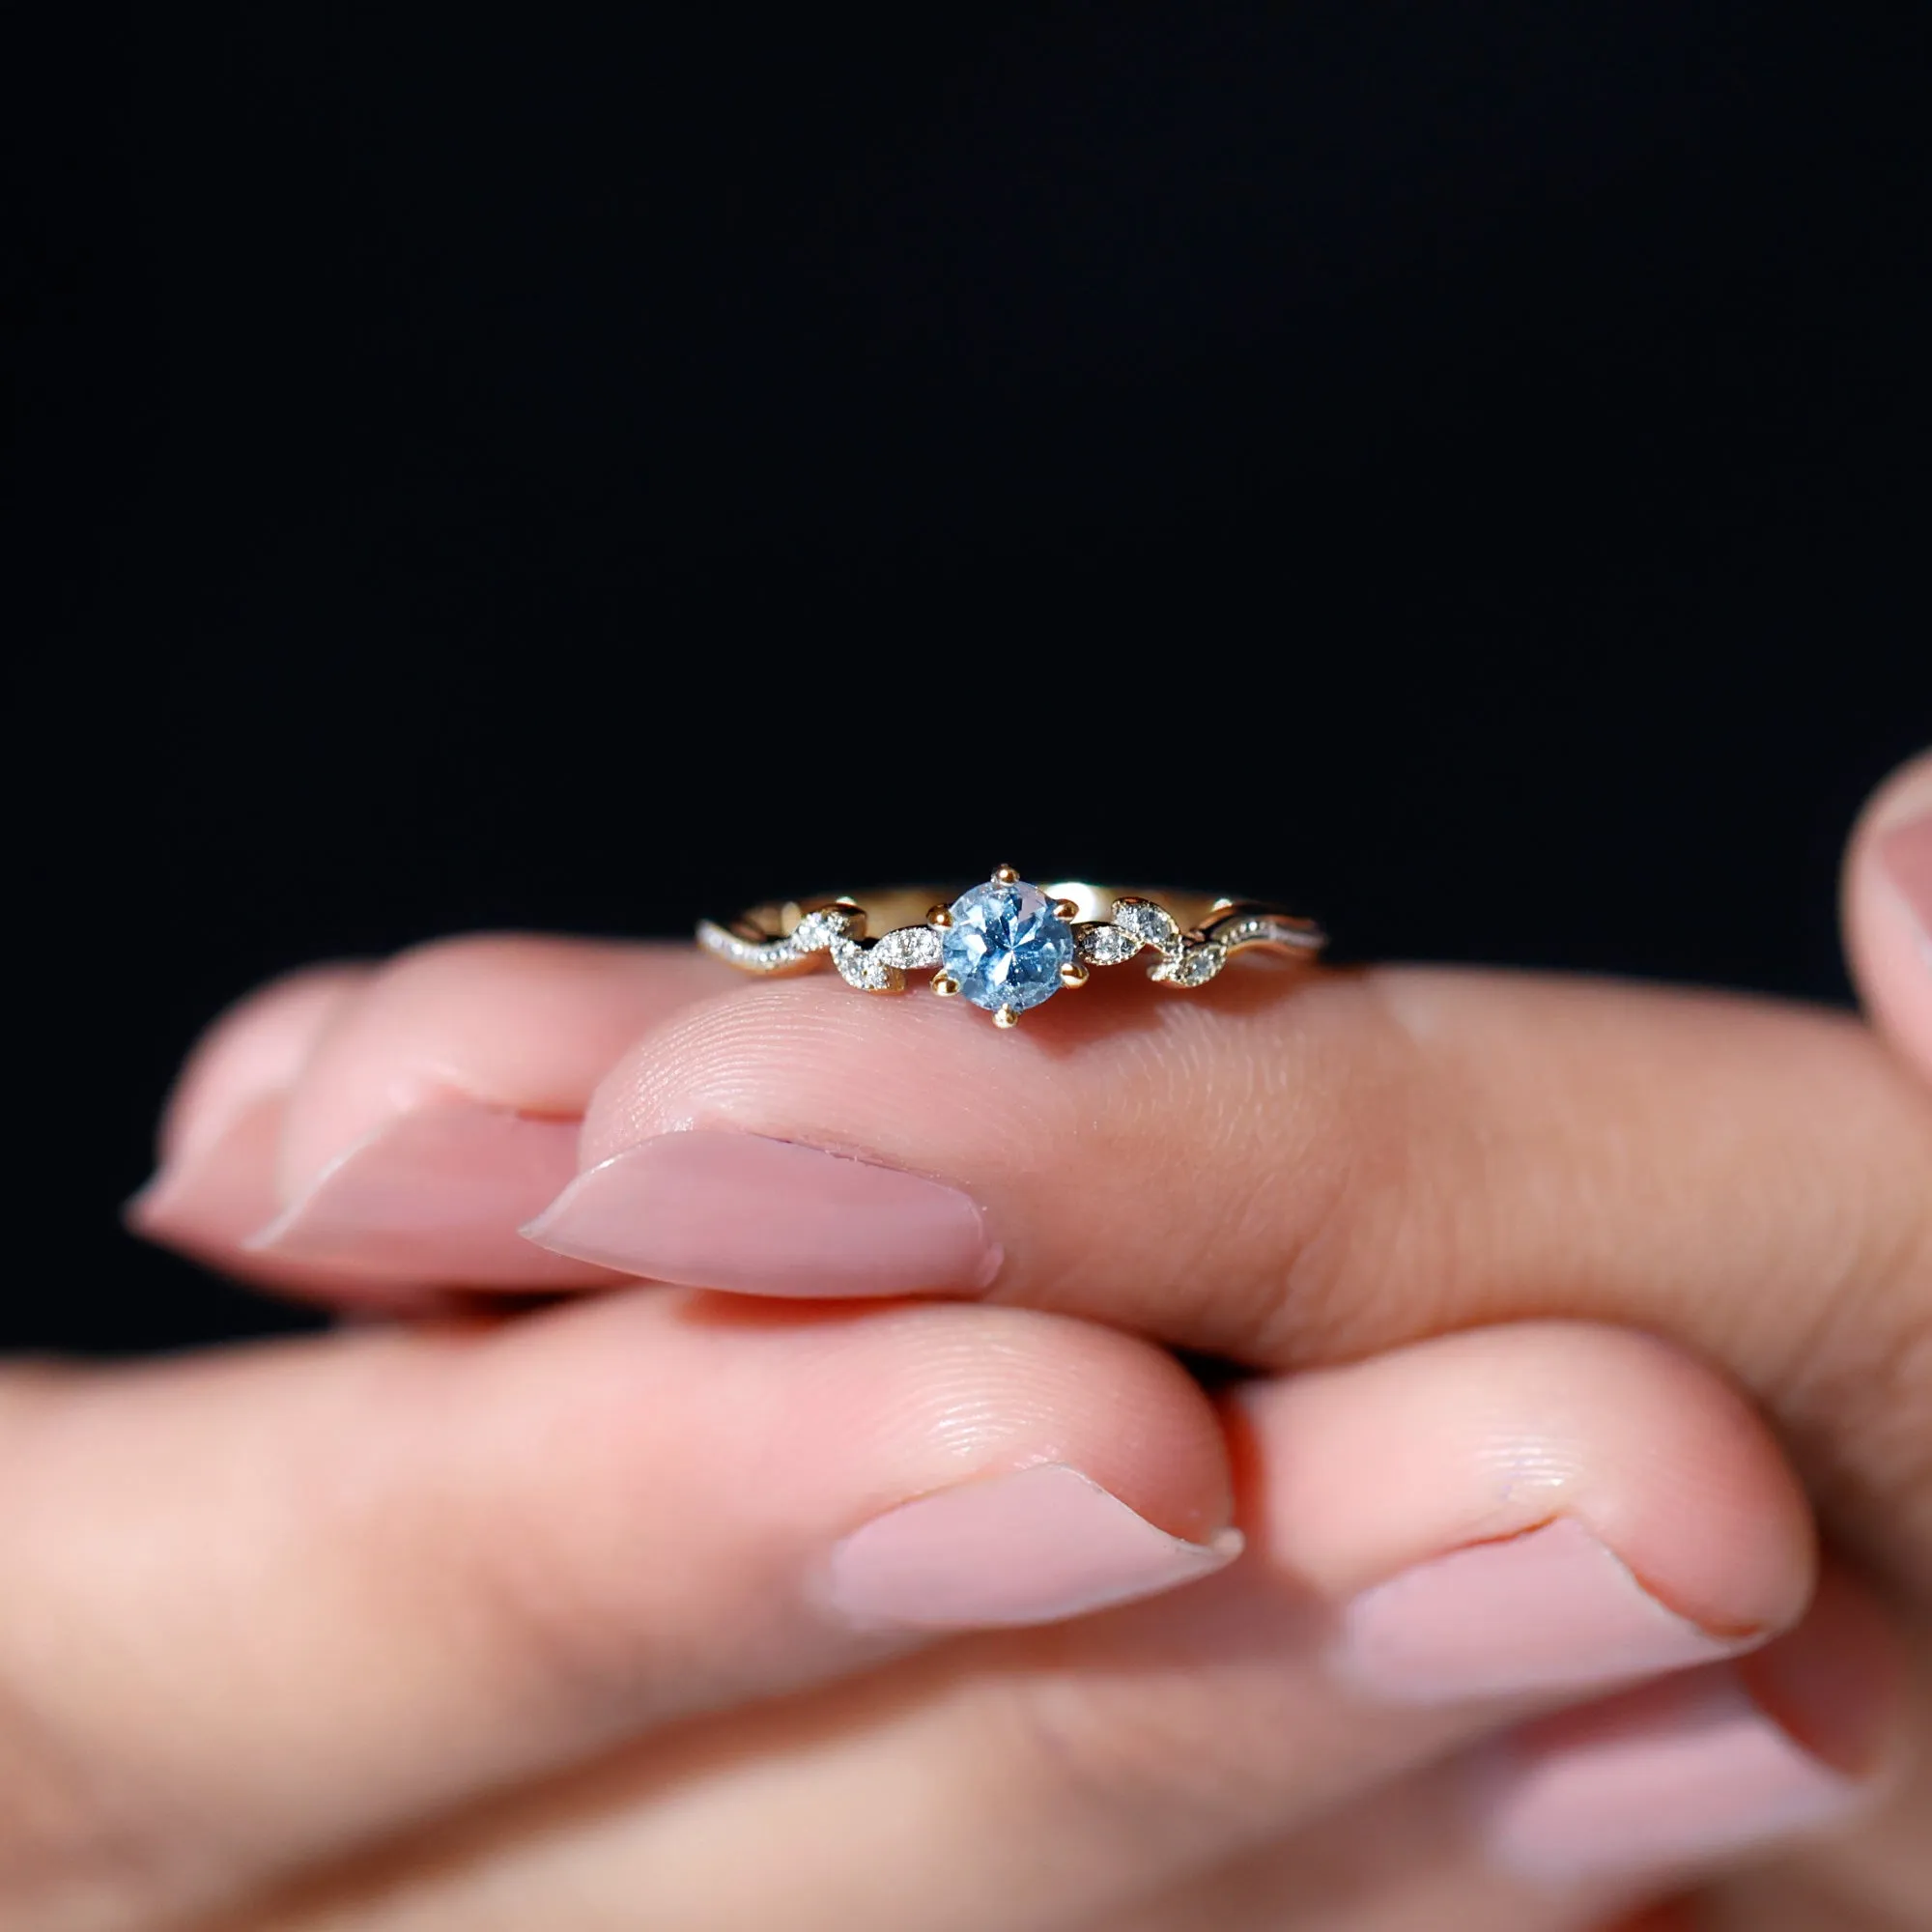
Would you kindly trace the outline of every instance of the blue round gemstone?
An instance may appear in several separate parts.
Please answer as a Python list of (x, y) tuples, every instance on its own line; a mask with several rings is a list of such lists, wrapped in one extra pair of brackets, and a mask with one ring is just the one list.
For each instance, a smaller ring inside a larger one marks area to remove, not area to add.
[(1005, 884), (995, 882), (976, 887), (958, 897), (951, 907), (952, 923), (942, 934), (942, 965), (967, 999), (985, 1009), (1024, 1011), (1042, 1003), (1061, 987), (1060, 972), (1075, 958), (1071, 927), (1055, 912), (1053, 903), (1037, 887), (1023, 882)]

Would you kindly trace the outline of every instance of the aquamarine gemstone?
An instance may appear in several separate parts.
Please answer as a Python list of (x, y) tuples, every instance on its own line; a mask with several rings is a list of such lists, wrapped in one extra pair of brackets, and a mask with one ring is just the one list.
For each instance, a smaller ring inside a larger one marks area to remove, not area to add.
[(942, 965), (966, 998), (988, 1011), (1008, 1008), (1021, 1012), (1040, 1004), (1061, 988), (1060, 970), (1074, 961), (1073, 932), (1039, 889), (1026, 882), (994, 883), (973, 887), (951, 906), (952, 924), (942, 933)]

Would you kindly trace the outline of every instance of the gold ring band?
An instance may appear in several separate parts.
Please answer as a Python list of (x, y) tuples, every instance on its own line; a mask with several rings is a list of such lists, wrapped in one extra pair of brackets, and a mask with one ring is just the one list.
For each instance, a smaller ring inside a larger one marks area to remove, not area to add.
[(1258, 948), (1303, 960), (1319, 952), (1326, 940), (1317, 923), (1272, 906), (1197, 893), (1106, 887), (1077, 880), (1033, 886), (1003, 865), (984, 883), (951, 898), (931, 889), (902, 888), (758, 906), (727, 924), (700, 921), (696, 936), (707, 952), (743, 970), (771, 977), (812, 970), (828, 959), (850, 985), (869, 992), (901, 993), (907, 971), (933, 968), (931, 989), (944, 996), (964, 995), (1006, 1027), (1057, 991), (1085, 985), (1092, 968), (1122, 964), (1145, 950), (1156, 953), (1149, 977), (1180, 989), (1206, 985), (1236, 953)]

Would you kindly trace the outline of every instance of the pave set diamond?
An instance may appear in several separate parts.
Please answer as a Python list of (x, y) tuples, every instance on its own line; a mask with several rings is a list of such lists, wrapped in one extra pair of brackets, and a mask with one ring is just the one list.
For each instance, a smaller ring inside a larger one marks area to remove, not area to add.
[(924, 922), (867, 937), (867, 911), (850, 899), (806, 910), (781, 934), (701, 921), (696, 938), (712, 953), (741, 969), (767, 975), (804, 971), (826, 952), (844, 980), (861, 990), (895, 993), (904, 990), (906, 971), (934, 968), (933, 991), (965, 998), (1007, 1027), (1061, 990), (1085, 984), (1091, 967), (1122, 964), (1147, 950), (1157, 953), (1149, 977), (1182, 989), (1202, 986), (1216, 976), (1235, 951), (1256, 945), (1307, 955), (1321, 948), (1321, 936), (1310, 923), (1263, 907), (1218, 900), (1203, 925), (1185, 930), (1161, 903), (1134, 895), (1111, 895), (1109, 919), (1078, 921), (1079, 904), (1020, 879), (1012, 867), (1002, 866), (988, 881), (929, 911)]

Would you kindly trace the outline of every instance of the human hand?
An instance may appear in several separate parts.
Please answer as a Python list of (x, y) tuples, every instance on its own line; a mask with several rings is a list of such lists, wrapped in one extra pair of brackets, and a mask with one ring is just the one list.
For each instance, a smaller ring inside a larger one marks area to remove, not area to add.
[[(1746, 1643), (1797, 1615), (1808, 1582), (1802, 1523), (1763, 1441), (1713, 1382), (1655, 1346), (1599, 1330), (1536, 1326), (1414, 1341), (1440, 1329), (1552, 1312), (1645, 1321), (1728, 1359), (1782, 1419), (1840, 1526), (1910, 1606), (1922, 1589), (1924, 1501), (1912, 1466), (1911, 1353), (1923, 1281), (1926, 1112), (1859, 1037), (1830, 1021), (1730, 1003), (1445, 976), (1386, 975), (1161, 1009), (1152, 1030), (1125, 1005), (1036, 1061), (985, 1061), (923, 1018), (828, 987), (755, 988), (671, 1019), (603, 1088), (586, 1136), (590, 1153), (677, 1120), (802, 1133), (771, 1109), (793, 1080), (837, 1148), (896, 1158), (972, 1188), (1006, 1249), (995, 1295), (1053, 1297), (1259, 1361), (1377, 1359), (1257, 1384), (1236, 1399), (1250, 1561), (1178, 1597), (1051, 1634), (980, 1640), (813, 1699), (631, 1750), (549, 1797), (440, 1843), (440, 1865), (364, 1872), (350, 1921), (456, 1923), (565, 1923), (541, 1899), (673, 1898), (691, 1924), (732, 1923), (800, 1868), (719, 1861), (720, 1843), (812, 1844), (813, 1890), (765, 1914), (783, 1924), (1572, 1924), (1619, 1907), (1645, 1864), (1604, 1870), (1557, 1898), (1496, 1868), (1512, 1810), (1605, 1755), (1602, 1710), (1548, 1732), (1491, 1781), (1490, 1842), (1458, 1812), (1456, 1742), (1617, 1673), (1575, 1644), (1540, 1685), (1406, 1709), (1374, 1652), (1375, 1582), (1445, 1549), (1481, 1546), (1552, 1519), (1588, 1524), (1667, 1602)], [(568, 1112), (568, 1094), (513, 1086), (500, 1056), (557, 968), (576, 1024), (590, 971), (632, 985), (656, 974), (612, 952), (497, 954), (471, 948), (428, 954), (350, 996), (295, 1085), (257, 1085), (194, 1189), (161, 1200), (181, 1237), (220, 1254), (276, 1186), (245, 1148), (300, 1150), (304, 1125), (364, 1095), (371, 1125), (392, 1111), (397, 1072), (532, 1111)], [(1880, 1657), (1858, 1696), (1857, 1587), (1834, 1583), (1797, 1635), (1758, 1653), (1747, 1682), (1816, 1748), (1867, 1769), (1900, 1720)], [(366, 1211), (372, 1175), (412, 1135), (411, 1207), (425, 1202), (422, 1121), (447, 1146), (463, 1110), (438, 1106), (355, 1152), (249, 1264), (373, 1299), (424, 1277), (420, 1249), (384, 1266)], [(1713, 1736), (1714, 1665), (1625, 1706), (1659, 1749)], [(919, 1067), (975, 1071), (977, 1103), (944, 1120), (901, 1104)], [(1207, 1120), (1220, 1161), (1173, 1189), (1170, 1129)], [(1535, 1632), (1536, 1591), (1519, 1581), (1490, 1602), (1520, 1665)], [(951, 1163), (849, 1130), (868, 1101)], [(1104, 1210), (1071, 1231), (1043, 1196), (1049, 1174)], [(470, 1216), (463, 1279), (486, 1279), (497, 1225)], [(1881, 1841), (1853, 1875), (1922, 1898)], [(1054, 1151), (1051, 1172), (997, 1133), (1003, 1108)], [(482, 1133), (518, 1137), (497, 1113), (445, 1173), (473, 1184)], [(983, 1871), (1002, 1826), (1029, 1882)], [(1336, 1606), (1353, 1681), (1339, 1684), (1321, 1605)], [(1295, 1823), (1371, 1790), (1313, 1843)], [(244, 1087), (207, 1058), (200, 1105)], [(1312, 1166), (1308, 1196), (1258, 1183)], [(1038, 1775), (1042, 1734), (1060, 1747), (1050, 1790)], [(933, 1879), (914, 1918), (909, 1858)], [(363, 1224), (343, 1215), (344, 1182), (363, 1192)], [(1654, 1835), (1651, 1853), (1723, 1851)], [(1289, 1055), (1293, 1085), (1253, 1075)], [(832, 1093), (835, 1048), (856, 1083)]]

